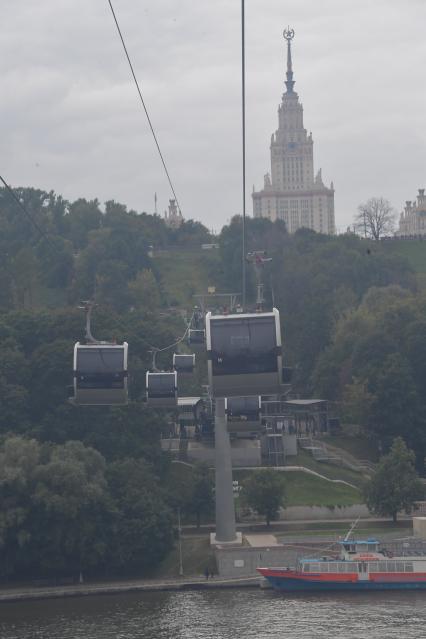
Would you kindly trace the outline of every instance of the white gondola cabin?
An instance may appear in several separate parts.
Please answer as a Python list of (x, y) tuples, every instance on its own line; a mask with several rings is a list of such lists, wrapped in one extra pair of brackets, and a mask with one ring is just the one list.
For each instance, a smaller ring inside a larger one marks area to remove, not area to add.
[(161, 408), (172, 408), (177, 406), (178, 389), (177, 388), (177, 371), (171, 372), (146, 372), (146, 398), (149, 406)]
[(275, 394), (282, 392), (282, 363), (280, 323), (278, 310), (273, 308), (272, 312), (223, 315), (206, 314), (206, 335), (208, 359), (208, 375), (211, 392), (214, 397), (226, 397)]
[(227, 420), (227, 428), (229, 433), (236, 434), (255, 434), (260, 431), (262, 423), (261, 420), (261, 396), (246, 396), (244, 397), (231, 397), (225, 399), (225, 412)]
[(194, 345), (201, 345), (205, 343), (205, 330), (203, 329), (189, 329), (188, 334), (188, 340), (189, 344)]
[(191, 374), (194, 372), (195, 362), (195, 354), (176, 354), (176, 352), (173, 356), (173, 369), (179, 373), (187, 374)]
[(74, 385), (74, 392), (73, 403), (79, 405), (122, 405), (128, 402), (128, 380), (127, 375), (128, 345), (125, 341), (122, 345), (112, 344), (81, 344), (77, 342), (74, 348), (74, 363), (73, 367)]

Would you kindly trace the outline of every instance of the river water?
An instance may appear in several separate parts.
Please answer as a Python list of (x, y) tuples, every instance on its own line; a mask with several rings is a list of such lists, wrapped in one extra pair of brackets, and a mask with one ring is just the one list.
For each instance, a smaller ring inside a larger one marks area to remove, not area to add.
[(426, 592), (328, 594), (320, 595), (281, 595), (270, 590), (252, 589), (235, 590), (212, 590), (177, 592), (146, 593), (0, 604), (0, 639), (229, 639), (315, 639), (424, 639), (426, 635)]

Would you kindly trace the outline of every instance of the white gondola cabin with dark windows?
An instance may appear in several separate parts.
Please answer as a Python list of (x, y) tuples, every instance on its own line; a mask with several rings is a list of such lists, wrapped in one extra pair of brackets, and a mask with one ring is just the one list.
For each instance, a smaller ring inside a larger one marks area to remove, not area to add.
[(282, 364), (280, 323), (278, 310), (273, 308), (272, 312), (225, 315), (213, 315), (207, 312), (206, 321), (206, 335), (208, 358), (208, 373), (210, 387), (213, 397), (227, 397), (253, 395), (276, 394), (282, 392)]
[(255, 434), (261, 430), (261, 396), (247, 396), (245, 397), (231, 397), (225, 399), (225, 412), (227, 420), (227, 429), (229, 433), (246, 435), (249, 434)]
[(203, 329), (196, 329), (192, 328), (188, 330), (188, 343), (192, 345), (203, 345), (205, 342), (205, 330)]
[(177, 371), (169, 372), (160, 371), (162, 372), (146, 372), (146, 399), (149, 406), (161, 408), (172, 408), (177, 406), (178, 389), (177, 386)]
[(179, 373), (187, 374), (191, 374), (194, 372), (195, 364), (195, 354), (179, 354), (173, 353), (173, 369)]
[(128, 402), (128, 383), (127, 374), (128, 345), (125, 341), (122, 345), (112, 344), (81, 344), (77, 342), (74, 348), (74, 363), (73, 367), (74, 383), (74, 395), (72, 402), (78, 405), (122, 405)]

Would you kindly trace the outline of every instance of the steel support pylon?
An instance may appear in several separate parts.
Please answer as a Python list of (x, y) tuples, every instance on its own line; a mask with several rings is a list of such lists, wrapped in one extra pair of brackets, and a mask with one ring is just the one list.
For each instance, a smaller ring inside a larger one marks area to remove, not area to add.
[(225, 398), (215, 398), (215, 474), (216, 496), (216, 542), (232, 542), (237, 541), (234, 497), (233, 492), (231, 450), (229, 434), (227, 430), (225, 411)]

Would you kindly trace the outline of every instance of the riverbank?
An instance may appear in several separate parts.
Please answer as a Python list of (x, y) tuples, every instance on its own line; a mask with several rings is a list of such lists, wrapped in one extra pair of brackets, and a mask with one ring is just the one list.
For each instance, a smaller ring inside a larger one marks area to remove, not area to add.
[[(256, 567), (259, 563), (263, 548), (246, 544), (242, 547), (224, 549), (216, 552), (210, 545), (210, 531), (215, 529), (212, 524), (203, 526), (199, 529), (185, 526), (185, 534), (182, 538), (182, 554), (179, 559), (178, 547), (173, 548), (169, 554), (151, 577), (142, 579), (131, 579), (64, 585), (29, 584), (12, 587), (0, 587), (0, 602), (15, 602), (28, 600), (55, 599), (96, 595), (107, 595), (136, 592), (171, 591), (259, 587), (262, 578), (256, 576)], [(289, 522), (277, 521), (268, 528), (262, 523), (238, 524), (249, 537), (277, 536), (278, 545), (265, 549), (268, 553), (268, 562), (274, 560), (275, 565), (286, 565), (294, 561), (293, 550), (289, 554), (281, 544), (293, 546), (305, 542), (311, 550), (326, 540), (327, 544), (338, 536), (346, 533), (350, 522), (320, 521)], [(381, 539), (394, 536), (405, 537), (411, 533), (411, 522), (404, 520), (394, 523), (387, 520), (373, 518), (359, 522), (358, 531), (362, 534), (377, 536)], [(203, 575), (206, 565), (216, 574), (207, 581)], [(180, 560), (186, 574), (191, 576), (179, 577)]]
[(212, 589), (243, 588), (259, 587), (262, 578), (255, 577), (221, 578), (215, 576), (207, 580), (203, 577), (183, 578), (163, 580), (141, 580), (86, 584), (79, 584), (67, 586), (37, 587), (28, 587), (0, 590), (0, 603), (42, 599), (53, 599), (97, 595), (95, 596), (135, 592), (174, 591)]

